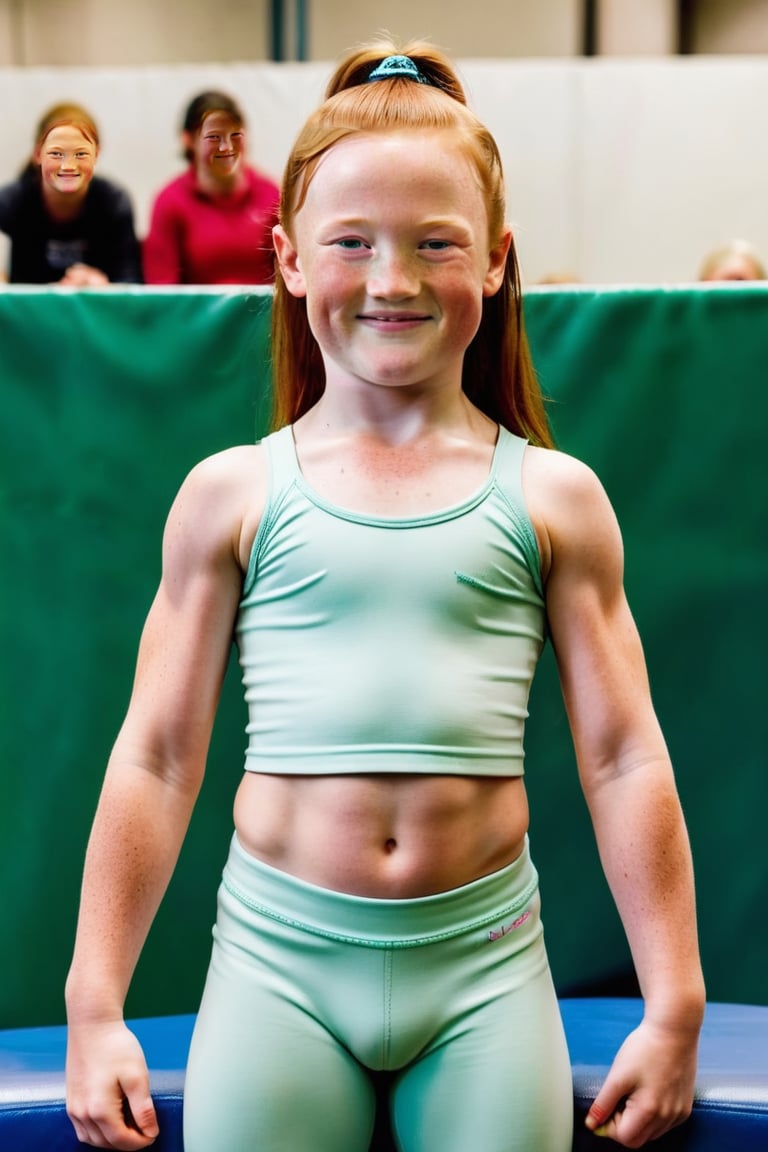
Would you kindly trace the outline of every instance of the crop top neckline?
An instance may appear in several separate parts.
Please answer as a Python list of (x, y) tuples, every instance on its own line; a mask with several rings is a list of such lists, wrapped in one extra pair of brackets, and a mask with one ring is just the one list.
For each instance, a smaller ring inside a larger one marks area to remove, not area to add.
[(535, 531), (525, 506), (521, 472), (526, 440), (501, 429), (481, 489), (459, 504), (421, 519), (369, 519), (319, 500), (310, 487), (299, 483), (290, 427), (267, 437), (270, 484), (268, 499), (256, 537), (238, 611), (236, 638), (248, 711), (246, 770), (279, 775), (319, 775), (399, 773), (507, 777), (524, 773), (523, 737), (531, 681), (545, 638), (546, 614)]
[(292, 424), (277, 431), (276, 436), (285, 439), (293, 472), (294, 483), (308, 501), (321, 511), (338, 519), (379, 527), (403, 528), (425, 526), (442, 523), (460, 517), (478, 506), (485, 500), (495, 485), (502, 456), (509, 443), (516, 437), (500, 424), (498, 430), (488, 474), (479, 488), (462, 500), (443, 508), (419, 515), (401, 516), (382, 516), (348, 509), (325, 498), (308, 482), (302, 471), (298, 457)]

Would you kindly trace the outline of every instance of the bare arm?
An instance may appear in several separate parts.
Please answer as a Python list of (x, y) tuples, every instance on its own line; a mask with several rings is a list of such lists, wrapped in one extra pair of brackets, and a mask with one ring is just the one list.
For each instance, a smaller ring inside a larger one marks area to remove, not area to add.
[(212, 727), (228, 657), (242, 577), (242, 520), (237, 507), (243, 470), (238, 465), (240, 449), (203, 463), (187, 478), (169, 514), (164, 540), (162, 579), (143, 631), (130, 705), (110, 758), (87, 850), (75, 948), (66, 990), (69, 1030), (67, 1069), (68, 1108), (79, 1138), (97, 1146), (133, 1149), (146, 1146), (158, 1133), (143, 1056), (122, 1021), (124, 999), (144, 941), (173, 872), (203, 776)]
[(623, 589), (623, 552), (618, 525), (601, 485), (588, 469), (565, 456), (534, 454), (532, 483), (546, 493), (535, 517), (541, 525), (547, 572), (546, 594), (550, 626), (582, 785), (593, 823), (602, 864), (628, 938), (645, 1005), (643, 1023), (624, 1043), (586, 1122), (627, 1147), (638, 1147), (686, 1118), (692, 1105), (698, 1037), (704, 1006), (704, 992), (698, 950), (691, 854), (669, 756), (652, 704), (642, 647)]

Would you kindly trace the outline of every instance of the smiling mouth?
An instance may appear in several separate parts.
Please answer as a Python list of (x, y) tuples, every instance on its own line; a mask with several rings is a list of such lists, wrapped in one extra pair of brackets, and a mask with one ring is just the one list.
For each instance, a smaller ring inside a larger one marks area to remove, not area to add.
[(423, 322), (430, 318), (425, 314), (405, 313), (391, 314), (361, 314), (358, 318), (364, 321), (386, 324), (403, 324)]

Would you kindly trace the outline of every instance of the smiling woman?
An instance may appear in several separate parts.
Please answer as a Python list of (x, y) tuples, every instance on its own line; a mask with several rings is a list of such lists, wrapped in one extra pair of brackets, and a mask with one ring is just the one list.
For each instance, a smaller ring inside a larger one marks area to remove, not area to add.
[(144, 274), (148, 284), (271, 284), (274, 275), (271, 229), (276, 220), (279, 191), (276, 184), (247, 163), (247, 136), (244, 115), (235, 101), (226, 93), (208, 90), (194, 97), (184, 113), (181, 136), (184, 156), (188, 163), (187, 171), (170, 182), (157, 195), (152, 210), (150, 228), (143, 247)]
[(53, 128), (36, 152), (41, 174), (43, 195), (46, 204), (64, 219), (77, 214), (93, 175), (98, 150), (96, 142), (80, 127), (70, 124), (63, 124)]
[(139, 248), (134, 229), (132, 205), (126, 193), (111, 182), (93, 175), (99, 152), (99, 132), (88, 111), (74, 104), (59, 104), (50, 109), (39, 122), (33, 156), (18, 179), (0, 190), (0, 228), (11, 240), (10, 282), (39, 283), (57, 282), (70, 287), (99, 286), (113, 282), (141, 282)]

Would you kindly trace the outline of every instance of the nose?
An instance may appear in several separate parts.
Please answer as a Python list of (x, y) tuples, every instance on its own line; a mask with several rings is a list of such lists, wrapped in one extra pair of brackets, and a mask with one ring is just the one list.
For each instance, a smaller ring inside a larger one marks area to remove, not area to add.
[(368, 294), (373, 298), (396, 300), (408, 299), (417, 296), (420, 290), (420, 281), (413, 256), (409, 253), (393, 250), (382, 249), (375, 252), (370, 262), (367, 283)]

